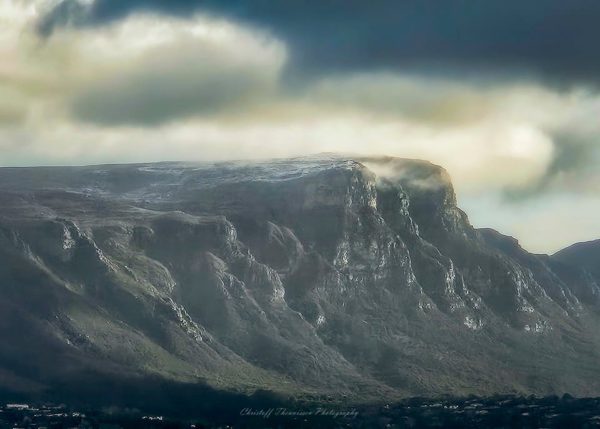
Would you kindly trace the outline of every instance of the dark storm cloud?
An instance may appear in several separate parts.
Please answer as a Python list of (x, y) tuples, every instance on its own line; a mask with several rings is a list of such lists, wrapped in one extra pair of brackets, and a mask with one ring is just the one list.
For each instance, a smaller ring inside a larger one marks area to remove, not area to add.
[(74, 22), (90, 25), (116, 20), (136, 11), (148, 11), (183, 16), (195, 11), (207, 11), (241, 20), (270, 30), (285, 40), (292, 49), (294, 68), (313, 72), (352, 69), (440, 66), (460, 68), (464, 66), (514, 71), (537, 72), (559, 79), (596, 79), (600, 74), (600, 56), (598, 41), (600, 37), (600, 0), (376, 0), (372, 1), (354, 0), (287, 1), (267, 0), (242, 1), (188, 0), (97, 0), (87, 9), (73, 0), (65, 0), (40, 22), (40, 31), (49, 35), (56, 26)]

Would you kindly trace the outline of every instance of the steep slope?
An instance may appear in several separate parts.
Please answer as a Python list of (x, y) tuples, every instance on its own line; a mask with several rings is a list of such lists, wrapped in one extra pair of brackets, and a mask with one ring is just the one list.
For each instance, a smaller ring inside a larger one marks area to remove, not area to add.
[(527, 253), (515, 240), (491, 230), (475, 230), (458, 206), (446, 171), (427, 162), (392, 158), (350, 158), (324, 156), (253, 163), (170, 163), (60, 168), (0, 169), (0, 333), (6, 345), (0, 352), (0, 385), (6, 389), (57, 393), (93, 373), (101, 378), (148, 377), (242, 393), (263, 389), (297, 397), (329, 396), (364, 401), (413, 395), (513, 392), (595, 394), (600, 393), (600, 336), (597, 332), (599, 288), (589, 265), (577, 266), (584, 256), (540, 256)]

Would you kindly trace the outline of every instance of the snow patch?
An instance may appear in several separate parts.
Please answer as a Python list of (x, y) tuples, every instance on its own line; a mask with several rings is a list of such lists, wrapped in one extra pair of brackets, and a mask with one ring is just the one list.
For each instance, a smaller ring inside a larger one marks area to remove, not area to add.
[(62, 246), (64, 250), (68, 250), (73, 248), (74, 247), (75, 247), (76, 242), (72, 236), (71, 232), (67, 226), (63, 226), (63, 239)]
[(525, 332), (536, 333), (543, 333), (552, 330), (552, 327), (545, 321), (537, 321), (535, 324), (531, 325), (528, 324), (524, 326), (524, 330)]
[(326, 323), (326, 317), (325, 319), (324, 315), (319, 315), (316, 321), (316, 325), (319, 326), (321, 326)]
[(470, 316), (466, 316), (463, 323), (468, 328), (472, 330), (477, 330), (481, 329), (482, 325), (482, 323), (474, 318)]

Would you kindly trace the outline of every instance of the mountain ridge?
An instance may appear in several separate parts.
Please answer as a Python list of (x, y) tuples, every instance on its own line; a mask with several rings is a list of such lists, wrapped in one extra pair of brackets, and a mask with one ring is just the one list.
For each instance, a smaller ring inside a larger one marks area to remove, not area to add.
[[(600, 369), (595, 363), (600, 351), (597, 277), (561, 257), (529, 254), (515, 240), (488, 229), (474, 229), (458, 206), (448, 173), (429, 162), (385, 157), (344, 157), (329, 155), (257, 162), (127, 164), (78, 167), (0, 169), (0, 281), (2, 314), (0, 328), (11, 347), (1, 350), (0, 369), (43, 392), (59, 393), (91, 371), (111, 377), (138, 376), (209, 386), (220, 391), (250, 393), (259, 389), (294, 397), (330, 396), (359, 402), (419, 395), (517, 393), (598, 395)], [(39, 357), (40, 350), (50, 350), (45, 360)], [(25, 332), (33, 344), (14, 332)]]

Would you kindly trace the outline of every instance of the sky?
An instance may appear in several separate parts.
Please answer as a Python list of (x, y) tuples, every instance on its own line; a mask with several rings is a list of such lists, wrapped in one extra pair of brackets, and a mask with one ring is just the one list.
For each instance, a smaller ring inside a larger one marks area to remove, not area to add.
[(317, 1), (233, 0), (0, 0), (0, 166), (67, 165), (182, 160), (254, 159), (337, 152), (427, 159), (449, 170), (461, 205), (476, 227), (492, 227), (517, 238), (530, 252), (551, 253), (575, 242), (600, 238), (600, 24), (600, 3), (596, 0), (323, 0)]

